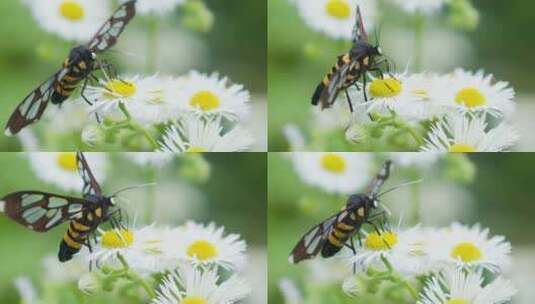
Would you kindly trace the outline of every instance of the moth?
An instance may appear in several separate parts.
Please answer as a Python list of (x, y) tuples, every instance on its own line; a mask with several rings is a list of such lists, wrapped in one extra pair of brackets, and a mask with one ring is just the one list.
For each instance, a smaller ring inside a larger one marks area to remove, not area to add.
[(359, 5), (357, 7), (356, 12), (356, 20), (353, 32), (352, 45), (351, 49), (346, 53), (339, 56), (336, 63), (327, 74), (316, 88), (312, 98), (312, 105), (316, 106), (320, 103), (322, 109), (328, 108), (332, 106), (336, 100), (340, 92), (344, 91), (349, 105), (350, 111), (354, 111), (347, 89), (354, 85), (359, 90), (358, 82), (362, 77), (364, 95), (366, 102), (368, 98), (366, 94), (367, 72), (377, 71), (382, 78), (383, 73), (380, 65), (388, 62), (379, 46), (374, 46), (370, 44), (364, 25)]
[(90, 237), (96, 230), (98, 226), (109, 220), (115, 227), (120, 227), (121, 210), (117, 208), (114, 199), (117, 193), (111, 196), (103, 196), (101, 188), (94, 176), (83, 153), (77, 152), (76, 159), (79, 173), (83, 181), (82, 198), (72, 197), (38, 191), (23, 191), (11, 193), (2, 198), (0, 202), (0, 209), (12, 220), (34, 231), (41, 232), (46, 232), (63, 223), (69, 222), (69, 226), (60, 244), (58, 256), (60, 262), (65, 262), (69, 260), (85, 245), (91, 250)]
[(366, 193), (356, 194), (350, 196), (341, 211), (318, 224), (308, 231), (298, 242), (289, 257), (289, 262), (295, 264), (305, 260), (313, 258), (321, 252), (321, 256), (325, 258), (331, 257), (338, 253), (345, 245), (355, 252), (353, 242), (353, 237), (358, 233), (363, 224), (367, 223), (375, 226), (372, 221), (380, 217), (384, 216), (384, 212), (372, 213), (379, 208), (378, 196), (380, 196), (379, 192), (382, 186), (389, 177), (391, 168), (391, 161), (386, 161), (383, 165), (380, 171), (371, 182)]
[(109, 65), (98, 59), (97, 54), (104, 52), (114, 46), (127, 25), (134, 18), (136, 11), (135, 5), (137, 0), (131, 0), (120, 6), (115, 12), (102, 26), (89, 42), (85, 45), (81, 45), (71, 49), (69, 56), (65, 59), (60, 70), (58, 71), (28, 95), (24, 99), (17, 107), (6, 124), (5, 133), (8, 137), (18, 133), (23, 128), (39, 120), (43, 114), (49, 102), (60, 105), (71, 96), (73, 92), (79, 85), (83, 81), (82, 91), (81, 95), (87, 103), (92, 104), (83, 94), (87, 81), (90, 77), (95, 80), (96, 78), (93, 74), (94, 70), (109, 68)]

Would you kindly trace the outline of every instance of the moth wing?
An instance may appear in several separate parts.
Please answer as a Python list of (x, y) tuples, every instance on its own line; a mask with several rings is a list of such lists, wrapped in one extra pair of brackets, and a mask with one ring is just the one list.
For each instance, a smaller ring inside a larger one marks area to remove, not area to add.
[(367, 43), (369, 40), (363, 21), (363, 19), (361, 13), (360, 8), (357, 4), (356, 13), (356, 21), (353, 30), (353, 44), (355, 45), (359, 42), (363, 42)]
[(87, 45), (92, 52), (99, 53), (107, 50), (116, 44), (119, 36), (121, 35), (127, 25), (136, 14), (136, 0), (132, 0), (121, 5), (114, 13), (103, 25)]
[(390, 174), (390, 171), (392, 166), (392, 162), (388, 159), (383, 165), (380, 171), (379, 172), (369, 184), (366, 192), (368, 196), (373, 198), (377, 196), (382, 186), (388, 178)]
[(320, 252), (324, 245), (331, 230), (339, 215), (338, 213), (319, 224), (315, 226), (311, 229), (301, 238), (292, 251), (289, 257), (289, 263), (296, 264), (303, 260), (309, 259), (314, 257)]
[(63, 68), (48, 79), (24, 98), (24, 100), (20, 103), (12, 114), (5, 127), (5, 133), (8, 137), (18, 133), (22, 129), (40, 119), (46, 108), (54, 92), (54, 84), (61, 81), (68, 71), (67, 69)]
[(102, 195), (101, 187), (96, 180), (93, 174), (83, 153), (81, 152), (77, 152), (77, 163), (78, 171), (84, 183), (82, 191), (83, 195)]
[(0, 204), (0, 210), (2, 209), (8, 217), (20, 224), (32, 230), (40, 232), (45, 232), (68, 220), (81, 216), (87, 201), (78, 198), (63, 196), (45, 192), (35, 191), (23, 191), (9, 194), (3, 198)]
[(324, 89), (320, 96), (320, 100), (322, 109), (329, 108), (334, 102), (340, 91), (343, 87), (345, 83), (346, 78), (350, 70), (350, 63), (346, 63), (335, 72), (332, 77), (330, 81), (328, 86)]

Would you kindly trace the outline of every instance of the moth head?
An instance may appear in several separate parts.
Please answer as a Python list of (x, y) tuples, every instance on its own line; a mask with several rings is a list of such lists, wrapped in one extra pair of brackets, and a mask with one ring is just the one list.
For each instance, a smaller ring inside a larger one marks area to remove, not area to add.
[(373, 199), (372, 201), (372, 205), (374, 208), (378, 208), (379, 206), (379, 201), (377, 199)]
[(378, 46), (374, 47), (374, 48), (377, 55), (383, 55), (383, 52), (381, 47), (379, 46)]

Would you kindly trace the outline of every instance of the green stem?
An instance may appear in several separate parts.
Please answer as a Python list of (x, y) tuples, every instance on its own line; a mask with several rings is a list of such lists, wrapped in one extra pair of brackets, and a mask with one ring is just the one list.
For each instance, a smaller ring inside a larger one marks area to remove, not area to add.
[[(147, 188), (147, 197), (145, 215), (145, 224), (149, 224), (153, 221), (154, 209), (156, 198), (156, 193), (155, 191), (156, 187), (152, 187), (152, 186)], [(151, 165), (148, 165), (147, 172), (147, 180), (151, 183), (156, 181), (156, 178), (157, 172), (156, 168)]]
[(420, 210), (421, 206), (420, 193), (420, 187), (418, 183), (417, 183), (411, 186), (411, 201), (412, 206), (411, 215), (411, 223), (415, 225), (420, 223)]
[(133, 282), (140, 284), (145, 291), (146, 291), (148, 295), (151, 299), (156, 297), (156, 294), (150, 285), (140, 276), (135, 273), (136, 272), (131, 271), (129, 266), (127, 262), (124, 258), (119, 252), (117, 256), (120, 262), (124, 268), (125, 270), (125, 277)]
[(150, 17), (148, 21), (147, 28), (147, 50), (146, 73), (152, 73), (156, 72), (157, 65), (158, 47), (158, 29), (159, 27), (158, 18), (154, 17)]
[(119, 107), (123, 114), (125, 115), (126, 119), (124, 122), (125, 123), (124, 127), (129, 128), (139, 133), (145, 137), (152, 147), (153, 149), (157, 149), (159, 146), (157, 142), (152, 136), (145, 128), (133, 121), (131, 115), (126, 107), (123, 103), (119, 103)]
[(418, 13), (415, 15), (414, 26), (414, 45), (413, 49), (414, 59), (414, 68), (416, 72), (421, 72), (422, 68), (424, 41), (424, 34), (425, 18), (422, 14)]
[(395, 271), (392, 265), (385, 256), (381, 256), (381, 259), (385, 266), (388, 270), (389, 276), (390, 281), (399, 284), (407, 289), (408, 291), (415, 300), (418, 298), (418, 294), (414, 287), (400, 275)]

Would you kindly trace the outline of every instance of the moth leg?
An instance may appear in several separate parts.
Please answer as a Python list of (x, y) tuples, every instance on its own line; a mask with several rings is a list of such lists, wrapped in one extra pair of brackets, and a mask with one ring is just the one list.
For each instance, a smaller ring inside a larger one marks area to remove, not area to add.
[(347, 89), (344, 90), (344, 91), (351, 113), (355, 112), (354, 111), (353, 107), (352, 102)]
[[(350, 239), (350, 242), (354, 257), (356, 254), (355, 246), (354, 244), (354, 240), (352, 236)], [(357, 270), (357, 265), (355, 260), (353, 263), (353, 274), (356, 274)], [(360, 239), (360, 236), (359, 237)]]
[[(82, 98), (89, 106), (93, 106), (94, 104), (89, 100), (85, 94), (88, 82), (94, 78), (97, 82), (98, 80), (93, 74), (89, 74), (84, 80), (80, 94)], [(97, 113), (95, 113), (95, 117), (97, 121), (98, 124), (101, 124), (101, 119), (99, 114)]]

